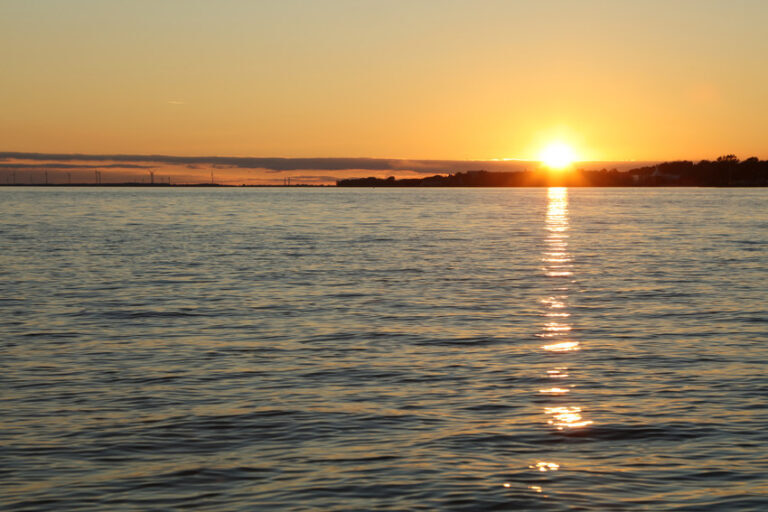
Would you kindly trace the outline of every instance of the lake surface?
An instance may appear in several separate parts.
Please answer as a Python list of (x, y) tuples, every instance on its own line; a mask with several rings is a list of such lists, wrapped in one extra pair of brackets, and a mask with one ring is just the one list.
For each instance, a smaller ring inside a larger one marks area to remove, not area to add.
[(0, 188), (0, 508), (7, 510), (652, 510), (768, 510), (768, 189), (240, 189)]

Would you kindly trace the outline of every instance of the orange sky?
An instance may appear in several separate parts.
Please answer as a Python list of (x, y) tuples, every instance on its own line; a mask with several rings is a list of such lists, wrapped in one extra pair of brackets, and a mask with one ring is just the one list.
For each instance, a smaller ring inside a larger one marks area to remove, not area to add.
[(100, 0), (38, 1), (6, 0), (0, 4), (0, 56), (3, 66), (0, 91), (0, 151), (76, 153), (453, 159), (536, 158), (542, 146), (555, 139), (569, 143), (584, 160), (652, 160), (713, 158), (724, 153), (768, 158), (765, 130), (768, 120), (768, 37), (768, 1), (691, 1), (396, 1), (208, 1), (186, 0), (107, 2)]

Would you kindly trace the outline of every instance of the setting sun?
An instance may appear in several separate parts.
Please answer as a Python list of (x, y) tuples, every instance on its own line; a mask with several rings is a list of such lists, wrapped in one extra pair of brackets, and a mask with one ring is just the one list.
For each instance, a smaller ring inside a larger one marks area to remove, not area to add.
[(575, 161), (576, 157), (572, 148), (566, 144), (560, 142), (556, 142), (550, 144), (543, 149), (540, 154), (540, 160), (542, 164), (551, 169), (560, 170), (569, 166)]

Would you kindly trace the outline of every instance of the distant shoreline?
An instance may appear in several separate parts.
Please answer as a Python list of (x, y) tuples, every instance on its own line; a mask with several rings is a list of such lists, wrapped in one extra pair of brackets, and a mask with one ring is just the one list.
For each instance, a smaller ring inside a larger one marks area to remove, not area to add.
[(563, 184), (558, 183), (534, 185), (388, 185), (329, 185), (307, 184), (286, 185), (252, 184), (231, 185), (227, 184), (147, 184), (125, 183), (79, 184), (22, 184), (0, 184), (0, 187), (9, 188), (29, 187), (42, 188), (166, 188), (542, 188), (555, 187), (578, 188), (709, 188), (767, 188), (768, 184), (693, 185), (677, 184), (637, 185), (621, 185)]
[[(96, 155), (9, 153), (0, 153), (0, 186), (157, 187), (361, 187), (609, 187), (768, 187), (768, 161), (752, 157), (740, 161), (735, 155), (723, 155), (714, 160), (653, 162), (635, 162), (630, 168), (628, 162), (576, 162), (565, 170), (550, 170), (538, 162), (470, 160), (465, 161), (421, 160), (416, 161), (364, 158), (319, 158), (309, 159), (214, 157), (179, 157), (156, 155)], [(157, 170), (152, 164), (167, 164), (178, 168)], [(269, 173), (262, 176), (253, 173), (254, 168)], [(355, 177), (345, 178), (347, 171), (354, 171)], [(42, 163), (44, 159), (59, 161)], [(320, 171), (329, 173), (320, 176)]]
[[(676, 161), (643, 166), (625, 171), (603, 169), (597, 170), (573, 169), (556, 171), (540, 168), (533, 170), (507, 171), (469, 170), (415, 178), (373, 177), (338, 179), (334, 186), (341, 188), (359, 187), (368, 188), (466, 188), (575, 187), (611, 187), (634, 188), (665, 187), (715, 187), (722, 188), (745, 187), (768, 187), (768, 162), (754, 157), (741, 161), (734, 155), (724, 155), (713, 161), (703, 160), (696, 163), (689, 161)], [(211, 181), (192, 183), (172, 183), (169, 175), (159, 181), (147, 183), (134, 181), (103, 183), (101, 171), (96, 170), (94, 182), (63, 183), (59, 182), (51, 183), (46, 170), (45, 181), (37, 183), (17, 183), (15, 173), (0, 185), (6, 187), (23, 186), (46, 187), (136, 187), (145, 188), (168, 187), (203, 188), (226, 187), (290, 188), (295, 187), (334, 187), (330, 184), (306, 183), (293, 183), (290, 178), (285, 178), (281, 184), (228, 184), (214, 182), (212, 173)]]

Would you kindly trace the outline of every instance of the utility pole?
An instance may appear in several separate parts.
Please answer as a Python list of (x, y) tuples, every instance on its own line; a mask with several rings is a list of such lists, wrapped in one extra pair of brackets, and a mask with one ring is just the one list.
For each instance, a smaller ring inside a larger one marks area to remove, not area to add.
[(49, 184), (48, 179), (48, 171), (46, 170), (44, 171), (45, 181), (45, 185), (47, 185)]
[(68, 184), (72, 185), (71, 184), (71, 172), (69, 172), (67, 173), (68, 177)]
[(155, 172), (153, 170), (149, 170), (150, 178), (150, 184), (154, 184), (154, 176)]
[(212, 169), (211, 172), (211, 183), (212, 185), (215, 184), (214, 179), (214, 173)]

